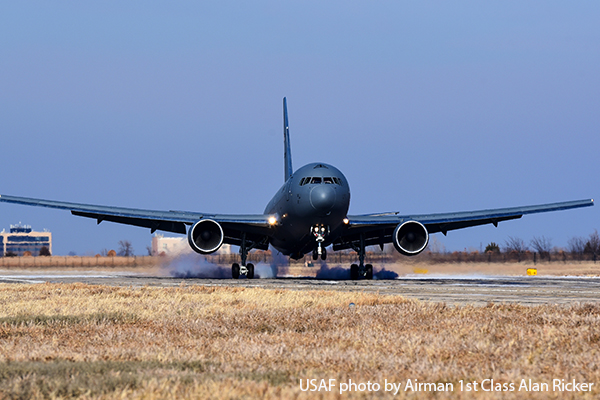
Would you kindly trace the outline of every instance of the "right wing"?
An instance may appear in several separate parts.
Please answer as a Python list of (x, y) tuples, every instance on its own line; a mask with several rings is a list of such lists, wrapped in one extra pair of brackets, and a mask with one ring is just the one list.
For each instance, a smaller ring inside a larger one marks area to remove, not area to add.
[(10, 196), (0, 195), (0, 201), (9, 203), (69, 210), (74, 215), (95, 219), (99, 223), (106, 221), (149, 228), (152, 234), (157, 230), (183, 234), (187, 232), (186, 225), (192, 225), (202, 219), (211, 219), (217, 222), (224, 228), (224, 243), (236, 245), (241, 245), (242, 232), (246, 235), (246, 239), (255, 243), (255, 248), (268, 249), (268, 236), (272, 230), (268, 221), (269, 215), (241, 215), (215, 214), (181, 211), (162, 211), (95, 205)]

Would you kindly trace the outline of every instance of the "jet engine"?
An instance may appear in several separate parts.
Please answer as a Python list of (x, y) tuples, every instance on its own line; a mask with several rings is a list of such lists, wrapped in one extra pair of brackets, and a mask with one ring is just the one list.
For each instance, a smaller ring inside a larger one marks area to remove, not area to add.
[(408, 256), (413, 256), (419, 254), (426, 248), (429, 239), (428, 232), (424, 225), (416, 221), (406, 221), (395, 228), (392, 239), (395, 249), (402, 254)]
[(188, 240), (189, 244), (194, 251), (201, 254), (208, 254), (217, 251), (221, 246), (223, 242), (224, 236), (223, 230), (220, 224), (213, 220), (208, 219), (204, 219), (195, 223), (188, 231)]

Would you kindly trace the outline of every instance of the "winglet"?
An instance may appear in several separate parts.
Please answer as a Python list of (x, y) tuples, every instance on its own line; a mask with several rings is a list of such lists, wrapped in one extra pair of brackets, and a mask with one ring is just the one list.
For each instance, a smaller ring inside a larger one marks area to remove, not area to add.
[(284, 180), (286, 181), (292, 176), (293, 170), (292, 168), (291, 151), (289, 135), (289, 126), (287, 108), (287, 101), (285, 97), (283, 99), (283, 107), (284, 129)]

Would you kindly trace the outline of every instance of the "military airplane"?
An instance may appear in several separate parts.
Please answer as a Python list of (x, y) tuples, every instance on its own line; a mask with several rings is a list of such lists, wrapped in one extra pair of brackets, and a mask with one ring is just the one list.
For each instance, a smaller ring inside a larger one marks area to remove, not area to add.
[(350, 270), (352, 279), (373, 279), (373, 266), (365, 263), (365, 247), (378, 244), (383, 250), (384, 244), (392, 243), (396, 250), (406, 256), (414, 256), (424, 251), (428, 244), (430, 234), (440, 232), (446, 235), (448, 231), (487, 224), (496, 225), (500, 222), (520, 218), (524, 215), (590, 206), (594, 204), (593, 199), (529, 206), (461, 212), (415, 215), (391, 212), (362, 215), (348, 215), (350, 200), (349, 183), (340, 170), (326, 163), (310, 163), (294, 171), (292, 165), (287, 107), (287, 99), (283, 98), (284, 165), (284, 183), (268, 204), (262, 214), (244, 215), (219, 214), (179, 211), (158, 211), (74, 203), (0, 195), (0, 201), (11, 203), (70, 210), (73, 215), (96, 219), (98, 224), (107, 221), (149, 228), (152, 234), (158, 230), (183, 234), (187, 234), (189, 244), (194, 251), (201, 254), (209, 254), (217, 251), (224, 243), (239, 246), (241, 266), (238, 262), (232, 264), (232, 278), (239, 278), (242, 274), (249, 278), (254, 278), (254, 265), (247, 262), (248, 252), (253, 249), (266, 250), (271, 246), (283, 254), (297, 260), (312, 252), (312, 259), (326, 259), (329, 245), (335, 251), (349, 249), (356, 251), (359, 264), (352, 264)]

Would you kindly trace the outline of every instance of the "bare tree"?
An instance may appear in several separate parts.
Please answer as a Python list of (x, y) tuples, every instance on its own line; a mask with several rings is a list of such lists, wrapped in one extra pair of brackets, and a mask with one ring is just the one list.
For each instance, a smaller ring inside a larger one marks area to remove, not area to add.
[(595, 230), (591, 235), (590, 233), (589, 239), (585, 244), (583, 252), (587, 254), (596, 255), (600, 254), (600, 237), (597, 230)]
[(520, 252), (524, 252), (528, 250), (529, 249), (525, 242), (521, 239), (516, 237), (509, 236), (507, 240), (505, 242), (505, 251), (511, 252), (512, 251)]
[(534, 236), (530, 243), (536, 252), (537, 251), (542, 259), (546, 257), (546, 255), (550, 261), (550, 253), (552, 246), (551, 239), (547, 238), (546, 239), (544, 235), (540, 237)]
[(431, 253), (439, 254), (441, 253), (442, 254), (446, 252), (446, 249), (444, 245), (439, 241), (435, 235), (434, 235), (430, 237), (430, 240), (428, 246), (428, 251)]
[(39, 252), (39, 256), (51, 256), (51, 254), (48, 248), (49, 247), (44, 246), (42, 247), (41, 247)]
[(520, 238), (514, 237), (509, 236), (505, 243), (505, 252), (509, 253), (513, 253), (517, 255), (519, 263), (521, 260), (521, 255), (528, 250), (528, 247), (524, 241)]
[(581, 237), (576, 236), (569, 239), (567, 243), (568, 245), (568, 250), (573, 258), (577, 258), (580, 259), (583, 255), (585, 247), (585, 240)]
[(121, 240), (118, 242), (119, 248), (118, 255), (121, 256), (128, 257), (133, 256), (134, 250), (132, 244), (127, 240)]

